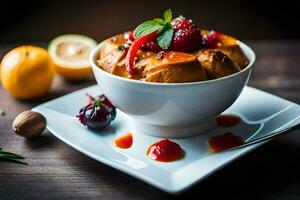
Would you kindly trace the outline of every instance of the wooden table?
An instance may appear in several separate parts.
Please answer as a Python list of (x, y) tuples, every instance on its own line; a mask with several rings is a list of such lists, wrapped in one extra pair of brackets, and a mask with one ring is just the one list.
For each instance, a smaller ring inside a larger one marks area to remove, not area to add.
[[(6, 113), (5, 117), (0, 117), (0, 147), (27, 157), (28, 166), (0, 161), (0, 199), (81, 199), (93, 199), (97, 198), (106, 199), (182, 199), (210, 197), (221, 197), (225, 199), (236, 197), (240, 199), (256, 199), (260, 198), (267, 199), (300, 199), (300, 135), (294, 134), (281, 137), (263, 146), (226, 167), (182, 194), (174, 196), (165, 193), (147, 184), (100, 163), (76, 151), (53, 136), (47, 130), (41, 138), (33, 140), (27, 140), (14, 135), (11, 130), (11, 124), (15, 116), (19, 113), (41, 103), (95, 83), (93, 79), (76, 84), (66, 82), (57, 76), (50, 94), (44, 99), (38, 102), (26, 102), (13, 99), (0, 87), (0, 108), (4, 109)], [(257, 58), (249, 85), (259, 88), (300, 104), (300, 41), (283, 41), (249, 41), (250, 45), (256, 50)], [(0, 51), (1, 58), (14, 45), (1, 45)]]

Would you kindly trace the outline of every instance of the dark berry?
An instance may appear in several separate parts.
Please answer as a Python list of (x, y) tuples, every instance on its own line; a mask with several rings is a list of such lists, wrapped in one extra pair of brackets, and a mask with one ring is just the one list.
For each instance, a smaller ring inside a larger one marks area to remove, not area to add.
[(116, 115), (116, 111), (115, 107), (106, 96), (102, 95), (97, 98), (95, 98), (87, 94), (89, 98), (89, 102), (88, 103), (85, 107), (81, 108), (79, 114), (75, 117), (78, 117), (80, 122), (88, 127), (88, 128), (93, 129), (101, 129), (106, 127), (115, 119)]
[(84, 114), (85, 125), (89, 128), (92, 129), (101, 129), (106, 127), (110, 124), (112, 117), (109, 111), (105, 106), (101, 106), (100, 108), (96, 108), (94, 107), (87, 110), (86, 111)]

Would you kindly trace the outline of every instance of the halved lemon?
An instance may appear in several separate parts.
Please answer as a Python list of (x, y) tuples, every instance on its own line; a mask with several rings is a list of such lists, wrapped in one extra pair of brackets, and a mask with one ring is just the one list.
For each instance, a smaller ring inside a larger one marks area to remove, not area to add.
[(57, 37), (50, 42), (48, 49), (48, 51), (55, 65), (56, 71), (67, 79), (74, 80), (79, 80), (83, 79), (89, 75), (92, 71), (91, 67), (88, 60), (89, 54), (92, 49), (97, 45), (96, 41), (86, 36), (74, 34), (68, 34), (62, 35)]

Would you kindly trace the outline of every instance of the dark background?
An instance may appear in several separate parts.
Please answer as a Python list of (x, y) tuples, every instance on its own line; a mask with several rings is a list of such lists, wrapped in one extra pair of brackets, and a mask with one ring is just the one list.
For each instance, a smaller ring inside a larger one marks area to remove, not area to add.
[(266, 1), (252, 0), (240, 1), (228, 0), (224, 1), (212, 0), (201, 1), (192, 0), (188, 1), (150, 0), (144, 1), (140, 0), (124, 1), (97, 1), (93, 0), (79, 1), (74, 0), (72, 1), (55, 0), (51, 1), (21, 0), (7, 0), (1, 1), (0, 22), (0, 43), (21, 43), (44, 42), (51, 40), (55, 36), (66, 33), (75, 33), (84, 34), (94, 38), (98, 41), (120, 32), (131, 29), (144, 20), (161, 16), (164, 9), (171, 8), (176, 16), (180, 14), (192, 19), (201, 28), (212, 28), (232, 35), (241, 39), (259, 39), (300, 38), (300, 33), (299, 23), (300, 15), (300, 1), (285, 0), (283, 1)]

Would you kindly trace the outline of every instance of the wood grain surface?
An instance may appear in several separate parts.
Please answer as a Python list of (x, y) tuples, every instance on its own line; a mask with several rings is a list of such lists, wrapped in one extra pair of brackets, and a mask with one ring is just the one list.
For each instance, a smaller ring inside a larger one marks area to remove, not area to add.
[[(0, 148), (20, 154), (27, 158), (28, 166), (20, 165), (3, 161), (0, 161), (0, 199), (123, 199), (205, 199), (210, 198), (235, 199), (300, 199), (300, 136), (299, 132), (279, 138), (263, 146), (226, 167), (182, 194), (173, 196), (163, 192), (147, 184), (100, 163), (84, 155), (65, 144), (46, 131), (42, 137), (32, 140), (27, 140), (13, 134), (11, 130), (11, 124), (15, 116), (20, 112), (31, 108), (41, 103), (87, 86), (96, 84), (92, 77), (86, 81), (79, 83), (72, 83), (64, 81), (61, 77), (56, 77), (51, 91), (48, 96), (41, 100), (33, 102), (19, 101), (14, 99), (0, 87), (0, 109), (5, 110), (5, 116), (0, 117)], [(270, 92), (299, 104), (300, 100), (300, 41), (289, 40), (264, 41), (248, 41), (257, 54), (257, 60), (255, 64), (249, 85)], [(15, 45), (0, 45), (0, 59), (10, 49)]]

